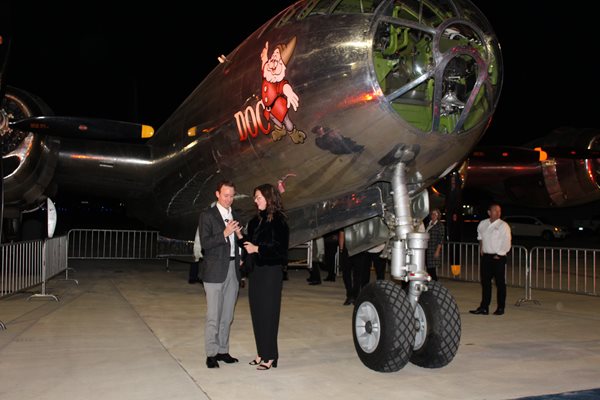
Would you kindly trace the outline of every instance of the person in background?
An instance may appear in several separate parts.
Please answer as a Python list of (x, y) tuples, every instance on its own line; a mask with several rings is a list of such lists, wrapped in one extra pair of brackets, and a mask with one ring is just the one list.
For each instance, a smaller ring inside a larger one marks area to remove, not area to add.
[(469, 312), (473, 314), (487, 315), (489, 312), (489, 307), (491, 300), (491, 283), (494, 278), (497, 290), (497, 308), (493, 315), (503, 315), (505, 311), (506, 292), (505, 271), (507, 255), (511, 248), (511, 230), (509, 225), (501, 219), (501, 209), (500, 205), (496, 203), (492, 203), (488, 209), (489, 218), (480, 221), (477, 228), (477, 236), (480, 246), (480, 268), (482, 292), (482, 299), (479, 307)]
[(445, 225), (440, 221), (441, 215), (440, 210), (436, 208), (431, 211), (430, 216), (430, 220), (427, 225), (426, 230), (429, 234), (428, 247), (426, 251), (426, 265), (427, 271), (431, 278), (436, 281), (438, 280), (437, 273), (437, 268), (441, 266), (441, 260), (442, 248), (445, 237)]
[(336, 277), (335, 264), (335, 256), (338, 251), (339, 243), (339, 234), (337, 231), (328, 234), (324, 236), (324, 255), (323, 262), (325, 266), (327, 273), (327, 277), (323, 280), (328, 281), (335, 282)]
[[(376, 276), (377, 280), (385, 280), (385, 275), (387, 263), (387, 260), (381, 257), (381, 253), (385, 247), (385, 243), (384, 243), (367, 250), (366, 256), (367, 264), (366, 273), (369, 275), (366, 277), (370, 278), (370, 269), (372, 264), (375, 268)], [(367, 283), (370, 281), (367, 279)]]
[(318, 285), (322, 283), (321, 277), (320, 262), (313, 259), (310, 265), (312, 266), (309, 270), (308, 268), (309, 275), (307, 279), (308, 284), (311, 285)]
[(231, 207), (234, 199), (235, 189), (233, 182), (225, 180), (218, 183), (215, 195), (217, 199), (216, 205), (205, 210), (201, 214), (199, 220), (199, 237), (204, 253), (203, 272), (202, 276), (206, 298), (205, 349), (207, 357), (206, 364), (208, 368), (219, 368), (218, 360), (227, 363), (234, 363), (239, 361), (229, 354), (229, 336), (237, 300), (241, 277), (240, 266), (240, 254), (238, 246), (235, 241), (236, 233), (240, 232), (241, 228)]
[(190, 263), (188, 282), (190, 284), (199, 283), (203, 283), (199, 276), (199, 266), (202, 259), (202, 250), (200, 242), (199, 231), (199, 226), (196, 230), (193, 248), (194, 258), (194, 262)]
[(367, 263), (367, 252), (363, 251), (350, 256), (346, 247), (344, 230), (340, 230), (339, 235), (340, 261), (340, 267), (342, 271), (342, 275), (346, 292), (346, 298), (343, 305), (350, 305), (354, 303), (359, 293), (361, 288), (368, 284), (370, 277), (370, 264)]
[(244, 263), (252, 263), (248, 277), (248, 293), (251, 316), (257, 351), (256, 357), (248, 364), (256, 365), (258, 370), (268, 370), (272, 367), (276, 369), (279, 356), (278, 349), (278, 333), (281, 305), (283, 269), (288, 263), (289, 229), (284, 211), (280, 193), (272, 184), (264, 184), (254, 188), (254, 200), (259, 213), (248, 222), (248, 233), (245, 237), (240, 232), (236, 233), (242, 242), (247, 255)]
[(339, 255), (339, 265), (342, 272), (342, 276), (344, 285), (346, 292), (346, 298), (343, 305), (350, 305), (354, 303), (355, 297), (353, 282), (358, 280), (357, 274), (355, 274), (351, 264), (349, 258), (348, 252), (345, 245), (345, 235), (343, 230), (338, 231)]

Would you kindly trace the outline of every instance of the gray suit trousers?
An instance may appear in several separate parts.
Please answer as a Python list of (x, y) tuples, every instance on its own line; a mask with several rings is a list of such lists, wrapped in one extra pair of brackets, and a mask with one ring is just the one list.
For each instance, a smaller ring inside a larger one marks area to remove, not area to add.
[(239, 283), (236, 276), (235, 267), (235, 260), (230, 261), (226, 279), (223, 283), (210, 283), (204, 282), (204, 288), (206, 295), (206, 307), (207, 305), (205, 328), (205, 349), (207, 357), (212, 357), (219, 353), (229, 353), (229, 337), (231, 325), (233, 321), (235, 305), (237, 300), (239, 288)]

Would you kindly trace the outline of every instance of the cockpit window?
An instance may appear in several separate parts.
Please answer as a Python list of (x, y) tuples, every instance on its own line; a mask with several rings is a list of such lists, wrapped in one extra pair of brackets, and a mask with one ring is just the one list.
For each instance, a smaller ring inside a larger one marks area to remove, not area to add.
[(397, 1), (390, 3), (390, 8), (385, 12), (389, 14), (396, 14), (396, 17), (412, 21), (425, 24), (425, 25), (434, 27), (438, 25), (448, 18), (456, 16), (456, 9), (451, 1), (436, 1), (434, 2), (418, 0), (406, 0), (402, 1)]
[[(425, 132), (450, 133), (461, 133), (482, 122), (493, 110), (499, 95), (501, 57), (498, 43), (491, 42), (491, 28), (479, 11), (468, 3), (441, 0), (436, 2), (409, 0), (391, 2), (379, 15), (373, 43), (373, 52), (375, 72), (383, 94), (397, 113), (410, 124)], [(455, 4), (471, 8), (462, 9)]]
[(334, 14), (363, 13), (373, 13), (376, 5), (375, 3), (380, 3), (376, 0), (342, 0), (337, 2), (337, 3), (332, 10), (333, 15)]
[(275, 23), (274, 27), (280, 27), (294, 20), (301, 20), (307, 17), (317, 15), (340, 14), (373, 13), (376, 7), (382, 0), (308, 0), (306, 1), (297, 3), (288, 8), (284, 14)]

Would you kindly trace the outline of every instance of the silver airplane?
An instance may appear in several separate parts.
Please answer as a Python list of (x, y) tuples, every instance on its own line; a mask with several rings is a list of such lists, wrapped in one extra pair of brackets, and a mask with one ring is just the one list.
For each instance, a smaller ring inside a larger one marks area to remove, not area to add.
[[(461, 322), (455, 300), (442, 284), (430, 280), (423, 261), (429, 235), (416, 229), (417, 224), (428, 212), (428, 188), (459, 166), (478, 143), (490, 123), (500, 95), (504, 70), (499, 43), (485, 16), (468, 0), (366, 0), (300, 0), (270, 19), (229, 54), (219, 57), (219, 63), (155, 133), (151, 127), (123, 122), (53, 116), (44, 102), (33, 94), (6, 85), (0, 71), (1, 93), (0, 128), (3, 144), (3, 170), (4, 220), (17, 220), (23, 211), (33, 208), (60, 189), (126, 198), (133, 214), (168, 237), (193, 239), (199, 212), (213, 203), (215, 186), (222, 178), (234, 180), (237, 190), (236, 208), (246, 220), (255, 213), (251, 190), (265, 181), (276, 184), (282, 194), (290, 222), (291, 247), (338, 229), (345, 229), (350, 255), (386, 242), (394, 281), (379, 281), (362, 290), (353, 311), (353, 339), (358, 356), (368, 368), (383, 372), (397, 371), (410, 362), (426, 368), (440, 368), (452, 361), (460, 344)], [(8, 54), (9, 40), (0, 43), (0, 56)]]

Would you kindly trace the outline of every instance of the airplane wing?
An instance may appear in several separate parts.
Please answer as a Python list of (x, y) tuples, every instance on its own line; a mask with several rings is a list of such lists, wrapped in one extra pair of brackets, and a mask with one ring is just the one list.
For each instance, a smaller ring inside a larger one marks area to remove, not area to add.
[[(561, 127), (522, 146), (477, 146), (459, 167), (445, 178), (430, 187), (431, 198), (438, 206), (446, 208), (449, 214), (460, 214), (464, 202), (496, 202), (506, 205), (535, 208), (553, 208), (577, 206), (600, 200), (600, 132), (596, 129), (582, 129)], [(469, 199), (464, 199), (463, 191), (468, 192)]]
[(484, 189), (497, 201), (529, 207), (566, 207), (580, 205), (600, 199), (600, 131), (593, 129), (568, 129), (562, 128), (536, 140), (533, 147), (495, 147), (477, 148), (469, 157), (464, 187)]

